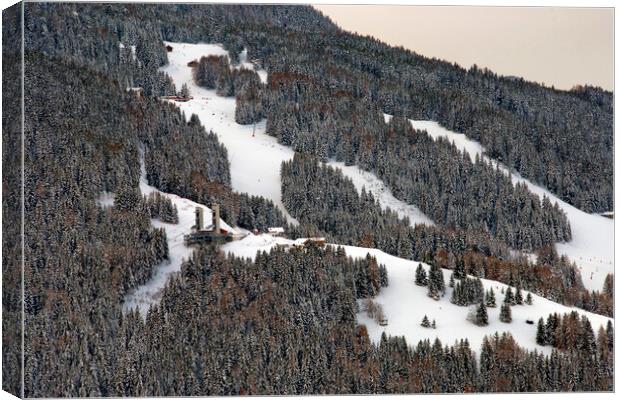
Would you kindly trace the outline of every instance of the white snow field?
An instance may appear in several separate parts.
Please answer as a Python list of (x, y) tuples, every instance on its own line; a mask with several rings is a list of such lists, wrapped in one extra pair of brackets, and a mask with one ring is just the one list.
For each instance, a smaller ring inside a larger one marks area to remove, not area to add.
[[(170, 274), (180, 271), (182, 262), (191, 255), (192, 249), (184, 245), (183, 235), (189, 233), (195, 222), (195, 208), (200, 207), (204, 209), (204, 225), (208, 226), (213, 224), (211, 210), (203, 205), (173, 194), (163, 193), (148, 184), (143, 162), (141, 166), (140, 189), (143, 195), (147, 195), (153, 192), (159, 192), (171, 200), (178, 210), (179, 224), (165, 223), (157, 219), (151, 219), (152, 225), (157, 228), (163, 228), (166, 233), (169, 250), (169, 259), (157, 266), (151, 279), (147, 282), (128, 292), (125, 297), (123, 307), (125, 311), (138, 307), (141, 315), (145, 317), (150, 305), (159, 301), (161, 293), (167, 282)], [(224, 221), (220, 219), (222, 228), (234, 234), (238, 233)]]
[[(172, 47), (172, 51), (168, 53), (169, 64), (160, 69), (169, 75), (178, 89), (186, 83), (194, 99), (184, 102), (175, 102), (189, 119), (192, 113), (196, 114), (205, 128), (214, 132), (227, 149), (231, 173), (231, 183), (234, 190), (262, 196), (271, 200), (284, 212), (290, 222), (297, 223), (286, 210), (281, 201), (280, 167), (283, 161), (292, 159), (294, 152), (291, 148), (277, 143), (277, 139), (265, 133), (266, 121), (262, 121), (254, 126), (237, 124), (234, 117), (236, 104), (233, 97), (226, 98), (218, 96), (214, 90), (209, 90), (196, 86), (193, 81), (191, 67), (187, 66), (188, 62), (210, 55), (227, 56), (228, 52), (220, 44), (195, 44), (164, 42)], [(417, 223), (433, 224), (431, 220), (416, 207), (396, 199), (382, 181), (373, 174), (362, 170), (355, 166), (345, 167), (344, 163), (330, 162), (329, 164), (340, 168), (344, 174), (352, 179), (358, 191), (364, 186), (373, 193), (383, 208), (389, 207), (401, 217), (409, 217), (412, 226)], [(247, 50), (240, 54), (240, 65), (248, 69), (254, 69), (254, 65), (247, 61)], [(267, 82), (267, 72), (263, 70), (256, 70), (262, 81)]]
[[(194, 99), (184, 102), (175, 102), (185, 114), (188, 119), (195, 113), (207, 131), (211, 130), (218, 135), (218, 139), (228, 149), (228, 158), (230, 162), (231, 184), (234, 190), (264, 197), (273, 201), (287, 217), (291, 223), (296, 223), (283, 206), (281, 198), (280, 169), (281, 163), (292, 158), (294, 154), (292, 150), (277, 143), (277, 139), (265, 134), (266, 120), (261, 121), (254, 126), (237, 124), (234, 117), (236, 104), (234, 97), (219, 97), (214, 90), (209, 90), (196, 86), (193, 81), (191, 67), (186, 66), (188, 62), (210, 55), (227, 56), (228, 52), (220, 45), (212, 44), (165, 43), (173, 48), (168, 54), (169, 63), (160, 69), (169, 75), (178, 89), (186, 83)], [(254, 67), (245, 61), (243, 65), (248, 68)], [(260, 75), (266, 78), (266, 72), (262, 71)], [(246, 57), (242, 53), (241, 62)]]
[[(604, 280), (607, 274), (614, 272), (614, 221), (598, 214), (590, 214), (582, 211), (562, 200), (546, 189), (520, 176), (517, 172), (511, 171), (502, 164), (482, 154), (484, 149), (481, 144), (466, 137), (466, 135), (447, 130), (435, 122), (410, 120), (412, 126), (416, 129), (426, 131), (428, 135), (435, 139), (443, 137), (454, 143), (459, 150), (468, 152), (473, 161), (477, 155), (497, 166), (506, 174), (510, 176), (513, 183), (525, 183), (531, 192), (541, 196), (546, 195), (553, 203), (557, 202), (560, 207), (565, 211), (571, 226), (572, 240), (566, 243), (556, 243), (556, 248), (559, 254), (563, 254), (576, 263), (582, 275), (583, 283), (587, 289), (600, 291), (603, 287)], [(392, 117), (387, 114), (383, 114), (387, 122)]]
[[(484, 336), (500, 332), (510, 332), (518, 343), (525, 348), (538, 350), (550, 354), (551, 346), (538, 346), (535, 341), (537, 322), (540, 317), (546, 318), (550, 313), (556, 312), (561, 314), (576, 311), (581, 315), (587, 315), (596, 333), (600, 325), (605, 326), (612, 319), (575, 308), (564, 306), (533, 294), (533, 305), (518, 305), (511, 308), (513, 322), (507, 324), (499, 321), (499, 307), (503, 299), (502, 289), (508, 286), (496, 281), (482, 279), (485, 290), (492, 287), (495, 292), (497, 308), (488, 308), (489, 326), (479, 327), (466, 320), (469, 308), (454, 305), (450, 301), (452, 289), (447, 286), (451, 270), (443, 270), (447, 288), (446, 295), (437, 302), (427, 296), (427, 287), (421, 287), (414, 284), (415, 270), (420, 263), (428, 272), (429, 265), (392, 256), (377, 249), (348, 246), (343, 246), (348, 256), (362, 258), (369, 254), (375, 256), (380, 264), (384, 264), (387, 268), (389, 283), (387, 287), (381, 288), (380, 294), (375, 298), (375, 302), (382, 304), (384, 312), (388, 320), (388, 326), (382, 327), (361, 311), (356, 315), (358, 323), (366, 325), (371, 339), (378, 343), (383, 332), (393, 336), (404, 336), (410, 345), (415, 345), (419, 340), (439, 338), (444, 344), (453, 344), (455, 340), (467, 338), (475, 351), (479, 351)], [(267, 251), (277, 244), (303, 244), (304, 238), (295, 241), (263, 234), (258, 236), (250, 235), (241, 240), (228, 243), (222, 246), (222, 251), (241, 257), (255, 258), (257, 251)], [(436, 321), (437, 329), (425, 328), (419, 326), (424, 316)], [(529, 319), (534, 322), (533, 326), (525, 322)], [(528, 293), (523, 291), (524, 298)]]

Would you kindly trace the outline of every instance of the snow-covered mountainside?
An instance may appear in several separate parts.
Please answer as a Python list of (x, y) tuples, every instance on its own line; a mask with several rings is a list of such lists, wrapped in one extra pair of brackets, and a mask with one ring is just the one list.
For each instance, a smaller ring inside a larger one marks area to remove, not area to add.
[[(208, 90), (198, 87), (193, 83), (191, 69), (186, 63), (207, 55), (225, 55), (229, 54), (220, 45), (206, 44), (166, 43), (174, 49), (168, 54), (169, 64), (161, 69), (173, 78), (176, 87), (187, 84), (195, 99), (178, 104), (188, 118), (194, 113), (198, 115), (205, 128), (213, 130), (228, 150), (231, 164), (231, 179), (233, 188), (238, 191), (263, 196), (270, 199), (281, 208), (290, 221), (295, 222), (282, 205), (279, 173), (281, 162), (292, 158), (293, 150), (277, 143), (276, 139), (265, 134), (265, 121), (258, 123), (256, 127), (238, 124), (234, 121), (235, 99), (217, 96), (214, 90)], [(501, 169), (512, 176), (513, 182), (525, 182), (533, 193), (546, 195), (566, 212), (572, 228), (573, 239), (568, 243), (555, 244), (559, 253), (566, 255), (580, 267), (585, 287), (599, 291), (607, 274), (613, 272), (614, 259), (613, 248), (613, 221), (599, 215), (586, 213), (561, 200), (550, 192), (499, 165)], [(402, 217), (408, 216), (412, 224), (433, 222), (413, 205), (409, 205), (394, 198), (390, 191), (377, 177), (354, 166), (346, 167), (339, 163), (329, 163), (339, 168), (352, 179), (359, 191), (363, 185), (376, 196), (383, 208), (390, 207)], [(477, 154), (482, 155), (483, 149), (479, 143), (469, 139), (465, 135), (449, 131), (433, 121), (411, 121), (414, 128), (426, 130), (432, 138), (445, 137), (454, 142), (459, 149), (467, 151), (472, 158)], [(240, 58), (244, 68), (254, 67), (246, 61), (247, 56), (243, 52)], [(266, 80), (266, 71), (258, 71), (262, 80)]]
[[(487, 309), (489, 317), (489, 325), (483, 327), (477, 326), (466, 320), (467, 308), (455, 305), (450, 302), (452, 289), (448, 287), (445, 296), (436, 301), (427, 296), (427, 288), (415, 285), (415, 270), (420, 263), (428, 271), (429, 267), (425, 264), (396, 257), (374, 248), (365, 248), (350, 246), (342, 246), (348, 255), (355, 258), (362, 258), (369, 254), (376, 257), (377, 261), (386, 266), (388, 273), (389, 285), (383, 288), (375, 299), (375, 303), (381, 303), (389, 324), (383, 328), (361, 310), (357, 316), (358, 322), (367, 326), (371, 340), (378, 342), (383, 332), (393, 336), (404, 336), (411, 345), (427, 338), (433, 340), (437, 337), (444, 343), (451, 344), (456, 340), (467, 338), (474, 349), (479, 349), (484, 336), (499, 332), (509, 331), (518, 343), (524, 347), (550, 353), (551, 347), (537, 345), (535, 341), (536, 333), (536, 323), (540, 317), (546, 318), (551, 312), (561, 314), (575, 311), (588, 317), (595, 331), (602, 325), (606, 325), (609, 318), (558, 304), (536, 295), (532, 295), (533, 305), (516, 305), (511, 308), (513, 322), (503, 323), (499, 321), (499, 306), (504, 299), (501, 290), (507, 288), (505, 284), (495, 281), (482, 279), (485, 290), (493, 288), (496, 296), (498, 307)], [(241, 257), (253, 258), (257, 251), (267, 251), (277, 244), (290, 245), (302, 243), (303, 239), (295, 241), (266, 235), (250, 235), (242, 240), (228, 243), (222, 247), (222, 251)], [(424, 328), (419, 325), (425, 315), (436, 322), (436, 329)], [(448, 282), (451, 270), (443, 270), (444, 280)], [(535, 324), (528, 324), (525, 320), (531, 320)]]
[[(219, 97), (214, 90), (208, 90), (195, 85), (188, 62), (199, 59), (203, 56), (215, 55), (220, 56), (229, 54), (219, 44), (195, 44), (164, 42), (173, 48), (168, 54), (169, 64), (160, 69), (169, 75), (178, 89), (186, 83), (194, 99), (184, 102), (176, 103), (189, 119), (195, 113), (205, 128), (217, 134), (219, 140), (227, 147), (230, 164), (232, 186), (234, 190), (262, 196), (271, 200), (280, 208), (291, 222), (296, 222), (288, 213), (281, 201), (280, 168), (282, 162), (292, 159), (294, 152), (291, 148), (277, 143), (277, 139), (265, 133), (266, 122), (264, 120), (254, 126), (237, 124), (234, 117), (236, 104), (234, 97)], [(355, 166), (346, 167), (341, 163), (331, 162), (330, 164), (341, 168), (344, 174), (351, 178), (359, 191), (363, 185), (367, 190), (371, 190), (384, 208), (388, 207), (395, 211), (402, 217), (408, 216), (412, 224), (419, 223), (433, 224), (431, 220), (416, 207), (396, 199), (382, 181), (372, 174), (364, 171)], [(244, 50), (240, 56), (240, 64), (234, 67), (254, 68), (253, 64), (246, 62), (247, 54)], [(263, 70), (256, 70), (262, 81), (267, 82), (267, 72)]]
[[(438, 337), (446, 344), (465, 337), (478, 349), (484, 335), (500, 331), (511, 331), (518, 343), (526, 347), (550, 351), (535, 344), (536, 326), (525, 323), (526, 319), (536, 321), (552, 312), (564, 313), (574, 310), (589, 317), (595, 329), (607, 322), (608, 318), (561, 305), (534, 295), (534, 305), (513, 306), (513, 323), (505, 324), (498, 321), (499, 308), (489, 310), (490, 326), (478, 327), (466, 320), (466, 309), (450, 303), (450, 288), (442, 300), (436, 301), (426, 296), (426, 288), (414, 285), (414, 271), (419, 263), (388, 255), (380, 250), (345, 246), (346, 253), (355, 257), (365, 257), (369, 252), (388, 268), (389, 286), (382, 289), (376, 301), (382, 304), (389, 323), (383, 328), (363, 313), (358, 314), (358, 321), (367, 325), (372, 339), (378, 341), (383, 331), (392, 335), (404, 335), (411, 344), (421, 339)], [(277, 143), (276, 139), (265, 134), (265, 122), (258, 123), (255, 127), (239, 125), (234, 121), (235, 99), (216, 96), (215, 90), (207, 90), (196, 86), (193, 82), (190, 68), (186, 63), (207, 55), (226, 55), (226, 51), (219, 45), (174, 43), (166, 43), (174, 49), (168, 54), (169, 64), (161, 69), (172, 77), (177, 88), (186, 83), (194, 99), (177, 104), (189, 118), (193, 112), (198, 115), (205, 128), (213, 130), (228, 150), (231, 167), (232, 186), (235, 190), (263, 196), (272, 200), (284, 211), (280, 190), (280, 162), (293, 158), (293, 150)], [(390, 207), (403, 216), (408, 216), (412, 223), (433, 223), (415, 207), (395, 199), (379, 178), (356, 167), (346, 167), (340, 163), (330, 162), (353, 180), (358, 191), (363, 186), (372, 191), (384, 207)], [(248, 235), (245, 239), (224, 245), (221, 250), (240, 256), (254, 257), (258, 250), (268, 250), (277, 244), (293, 244), (291, 240), (263, 235)], [(455, 141), (460, 149), (466, 149), (472, 156), (482, 153), (482, 146), (462, 135), (448, 131), (429, 121), (412, 121), (414, 127), (426, 129), (431, 137), (445, 136)], [(582, 214), (587, 219), (590, 215), (577, 210), (573, 214), (564, 206), (571, 219), (574, 241), (563, 246), (572, 246), (576, 255), (595, 254), (583, 241), (582, 234), (589, 222), (581, 225), (574, 217)], [(584, 281), (588, 287), (600, 288), (607, 270), (598, 269), (596, 278), (590, 279), (584, 271)], [(500, 290), (506, 286), (496, 281), (482, 280), (485, 288), (494, 287), (499, 305), (503, 297)], [(420, 328), (420, 322), (424, 315), (436, 320), (437, 330)], [(450, 272), (443, 271), (447, 282)], [(267, 76), (261, 70), (261, 79)], [(558, 199), (548, 193), (552, 200)], [(245, 61), (245, 67), (252, 66)]]
[[(572, 232), (572, 240), (567, 243), (557, 243), (556, 247), (558, 252), (567, 256), (579, 266), (585, 287), (591, 290), (601, 290), (606, 275), (614, 272), (614, 221), (610, 219), (597, 214), (588, 214), (565, 202), (544, 188), (529, 181), (513, 171), (509, 171), (504, 165), (483, 155), (484, 149), (478, 142), (468, 139), (466, 135), (449, 131), (433, 121), (419, 121), (411, 120), (411, 124), (415, 129), (424, 130), (434, 139), (443, 137), (454, 143), (456, 147), (462, 151), (467, 151), (472, 159), (477, 155), (498, 166), (505, 173), (511, 176), (513, 183), (521, 182), (526, 184), (530, 191), (540, 196), (546, 195), (553, 203), (557, 202), (566, 213), (570, 223)], [(390, 116), (386, 114), (385, 118), (389, 121)]]

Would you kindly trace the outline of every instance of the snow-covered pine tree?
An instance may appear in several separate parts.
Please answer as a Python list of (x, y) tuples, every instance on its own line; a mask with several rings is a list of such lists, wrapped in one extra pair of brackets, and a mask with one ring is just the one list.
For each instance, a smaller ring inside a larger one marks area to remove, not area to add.
[(440, 268), (433, 262), (430, 267), (428, 281), (428, 296), (438, 301), (440, 297), (442, 297), (445, 292), (445, 283), (443, 278), (443, 274)]
[(496, 307), (496, 300), (493, 288), (490, 288), (485, 297), (485, 302), (487, 307), (493, 308)]
[(515, 303), (514, 295), (510, 286), (508, 286), (507, 290), (506, 288), (504, 299), (504, 303), (511, 305), (514, 305)]
[(515, 304), (519, 305), (523, 305), (523, 298), (521, 288), (520, 286), (517, 286), (516, 291), (516, 295), (515, 293), (514, 300)]
[(548, 343), (547, 336), (546, 332), (543, 318), (541, 317), (538, 321), (537, 327), (536, 338), (536, 343), (542, 346), (547, 345)]
[(488, 325), (488, 315), (486, 307), (484, 303), (485, 302), (480, 302), (476, 310), (475, 320), (475, 324), (479, 326), (484, 326)]
[(422, 264), (418, 264), (415, 274), (415, 284), (419, 286), (425, 286), (429, 283), (428, 282), (427, 274), (425, 270), (421, 265)]
[(511, 313), (510, 304), (506, 302), (504, 302), (501, 306), (500, 310), (500, 314), (499, 318), (501, 322), (508, 323), (512, 321)]
[(530, 292), (528, 292), (526, 296), (525, 302), (527, 305), (531, 305), (533, 304), (533, 300), (532, 296)]

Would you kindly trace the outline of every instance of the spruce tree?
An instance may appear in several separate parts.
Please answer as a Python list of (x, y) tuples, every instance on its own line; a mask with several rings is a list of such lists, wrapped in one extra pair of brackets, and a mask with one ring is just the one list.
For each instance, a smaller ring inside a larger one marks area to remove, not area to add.
[(415, 275), (415, 284), (419, 286), (425, 286), (429, 283), (428, 282), (427, 274), (425, 270), (421, 265), (422, 264), (418, 264)]
[(513, 295), (511, 287), (509, 286), (506, 290), (504, 299), (504, 303), (506, 304), (513, 305), (515, 304), (515, 300)]
[(466, 275), (464, 263), (463, 258), (459, 257), (456, 262), (456, 263), (454, 271), (454, 278), (457, 279), (461, 279), (465, 277)]
[(422, 320), (421, 325), (421, 326), (426, 328), (430, 327), (430, 323), (428, 318), (425, 314)]
[(528, 292), (526, 296), (525, 304), (526, 303), (528, 305), (532, 305), (533, 303), (533, 299), (531, 295), (532, 294)]
[(436, 300), (438, 300), (445, 292), (445, 283), (443, 278), (443, 274), (441, 270), (437, 265), (433, 263), (430, 267), (428, 282), (428, 296)]
[(547, 339), (546, 331), (545, 330), (544, 321), (542, 317), (538, 320), (538, 323), (536, 337), (536, 343), (542, 346), (548, 344)]
[(509, 303), (504, 302), (501, 307), (500, 310), (500, 314), (499, 318), (501, 322), (508, 323), (512, 321), (510, 305)]
[(488, 325), (488, 316), (486, 307), (484, 303), (485, 302), (480, 302), (480, 303), (477, 308), (476, 313), (475, 320), (475, 324), (479, 326), (484, 326)]
[(493, 289), (494, 288), (490, 288), (486, 295), (485, 303), (486, 301), (486, 306), (492, 308), (496, 307), (496, 302), (495, 295)]
[(186, 83), (185, 82), (182, 86), (180, 93), (179, 92), (180, 97), (185, 98), (187, 98), (186, 99), (190, 97), (190, 92), (188, 87)]
[(514, 302), (518, 305), (523, 305), (523, 299), (522, 292), (520, 286), (517, 286), (516, 291), (515, 297), (514, 298)]

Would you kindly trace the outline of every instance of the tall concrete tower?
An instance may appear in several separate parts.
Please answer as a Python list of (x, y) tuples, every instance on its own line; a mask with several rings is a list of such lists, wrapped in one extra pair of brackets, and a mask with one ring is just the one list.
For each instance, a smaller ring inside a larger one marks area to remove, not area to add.
[(204, 212), (202, 208), (200, 207), (196, 207), (195, 212), (195, 223), (196, 231), (201, 231), (203, 228), (203, 218)]
[(212, 206), (212, 217), (213, 221), (212, 223), (214, 227), (214, 233), (216, 234), (220, 234), (220, 211), (219, 204), (215, 203)]

